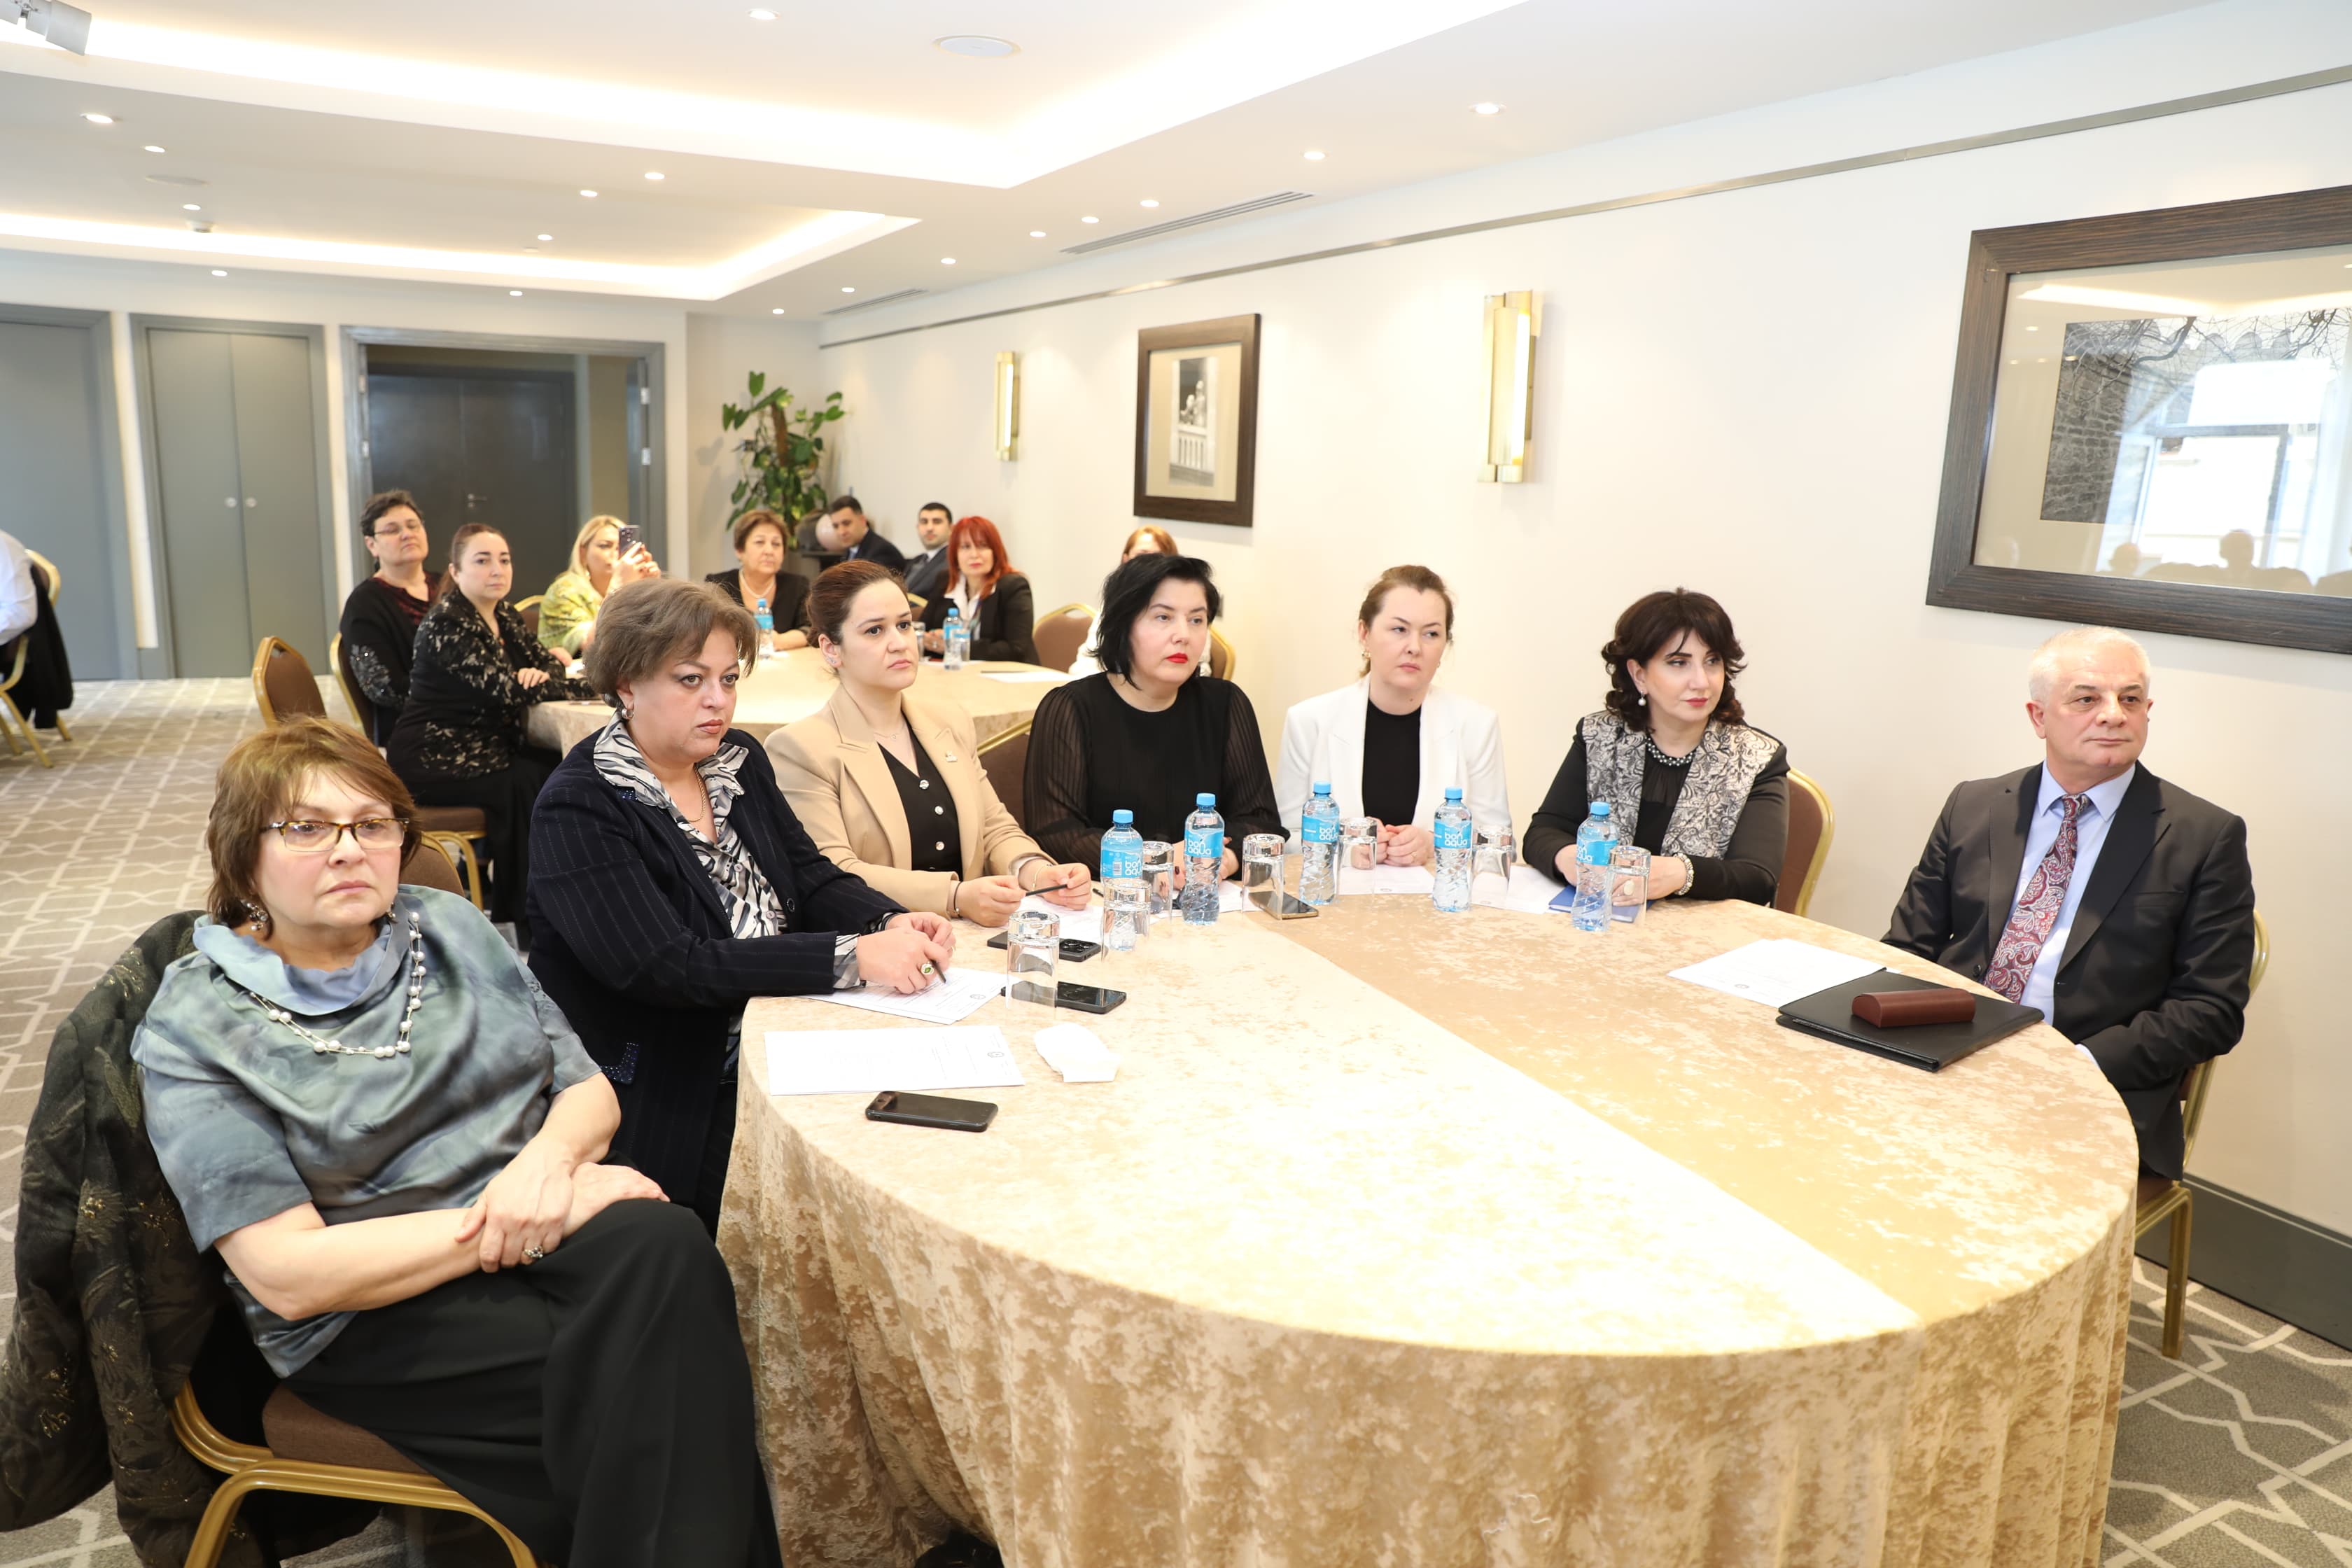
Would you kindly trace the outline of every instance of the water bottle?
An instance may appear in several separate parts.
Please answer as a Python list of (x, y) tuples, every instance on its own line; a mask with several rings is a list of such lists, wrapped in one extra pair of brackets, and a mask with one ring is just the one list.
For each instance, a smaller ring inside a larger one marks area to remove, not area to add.
[(1610, 859), (1617, 837), (1608, 801), (1591, 802), (1589, 819), (1579, 828), (1576, 861), (1576, 893), (1570, 910), (1576, 930), (1601, 933), (1608, 930), (1612, 915)]
[(758, 658), (761, 659), (772, 658), (775, 653), (773, 620), (768, 599), (760, 595), (755, 601), (755, 618), (758, 628)]
[(963, 626), (958, 607), (951, 604), (947, 611), (943, 630), (943, 667), (950, 670), (961, 669), (964, 664), (968, 644), (964, 639)]
[(1433, 830), (1434, 871), (1433, 905), (1440, 911), (1459, 912), (1471, 907), (1471, 894), (1474, 833), (1472, 816), (1463, 802), (1463, 789), (1450, 786), (1444, 792), (1444, 803), (1435, 813)]
[(1112, 814), (1113, 827), (1101, 837), (1099, 878), (1106, 885), (1128, 879), (1139, 881), (1141, 878), (1141, 837), (1132, 826), (1133, 815), (1129, 809), (1117, 809)]
[(1302, 811), (1302, 865), (1298, 897), (1305, 902), (1318, 906), (1331, 903), (1337, 896), (1339, 814), (1328, 783), (1316, 783), (1311, 799)]
[(1215, 809), (1214, 794), (1203, 792), (1196, 795), (1196, 810), (1186, 818), (1184, 834), (1185, 879), (1179, 906), (1184, 924), (1213, 924), (1219, 916), (1223, 856), (1224, 849), (1224, 821)]

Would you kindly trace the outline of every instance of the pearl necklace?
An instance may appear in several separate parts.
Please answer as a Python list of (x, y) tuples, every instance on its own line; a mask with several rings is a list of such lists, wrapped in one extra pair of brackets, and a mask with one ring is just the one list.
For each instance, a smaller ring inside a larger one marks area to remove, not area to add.
[(407, 916), (410, 929), (410, 974), (407, 994), (395, 1044), (375, 1047), (352, 1047), (323, 1037), (297, 1022), (289, 1012), (247, 990), (269, 1020), (285, 1026), (310, 1045), (314, 1055), (366, 1056), (387, 1059), (411, 1053), (410, 1033), (415, 1014), (420, 1006), (425, 972), (420, 917), (413, 911)]
[(1695, 745), (1690, 752), (1676, 756), (1667, 752), (1660, 747), (1654, 735), (1645, 735), (1645, 743), (1650, 755), (1663, 766), (1678, 769), (1688, 766), (1696, 754), (1698, 748)]

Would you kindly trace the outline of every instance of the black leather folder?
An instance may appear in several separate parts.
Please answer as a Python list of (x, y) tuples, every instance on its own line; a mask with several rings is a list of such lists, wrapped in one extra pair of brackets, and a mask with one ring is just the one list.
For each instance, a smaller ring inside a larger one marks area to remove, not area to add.
[(1991, 996), (1977, 996), (1973, 1021), (1885, 1029), (1866, 1024), (1852, 1015), (1853, 999), (1864, 992), (1939, 988), (1939, 984), (1882, 970), (1798, 999), (1779, 1009), (1779, 1025), (1932, 1072), (2042, 1019), (2041, 1011)]

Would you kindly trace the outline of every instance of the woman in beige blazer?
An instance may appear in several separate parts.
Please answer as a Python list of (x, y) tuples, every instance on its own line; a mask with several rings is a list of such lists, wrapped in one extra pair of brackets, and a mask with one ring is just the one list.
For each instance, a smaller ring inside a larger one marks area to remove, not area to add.
[(909, 693), (920, 666), (918, 623), (897, 576), (876, 563), (848, 561), (822, 574), (809, 597), (809, 613), (818, 648), (840, 679), (840, 688), (816, 714), (768, 736), (766, 746), (792, 810), (827, 858), (908, 908), (1001, 927), (1028, 893), (1038, 893), (1065, 907), (1085, 908), (1091, 895), (1090, 874), (1083, 865), (1058, 865), (1025, 834), (996, 795), (978, 760), (972, 721), (954, 704), (928, 702)]

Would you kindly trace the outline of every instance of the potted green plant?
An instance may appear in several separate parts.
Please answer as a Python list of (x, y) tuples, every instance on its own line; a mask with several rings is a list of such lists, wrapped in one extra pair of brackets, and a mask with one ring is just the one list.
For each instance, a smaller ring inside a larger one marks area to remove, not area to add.
[(820, 406), (796, 405), (793, 395), (783, 386), (768, 387), (763, 371), (750, 373), (746, 403), (722, 405), (722, 429), (748, 432), (735, 446), (743, 468), (731, 494), (730, 521), (750, 510), (764, 507), (778, 513), (796, 533), (799, 520), (821, 509), (829, 498), (817, 477), (824, 444), (821, 428), (845, 416), (840, 391), (830, 394)]

